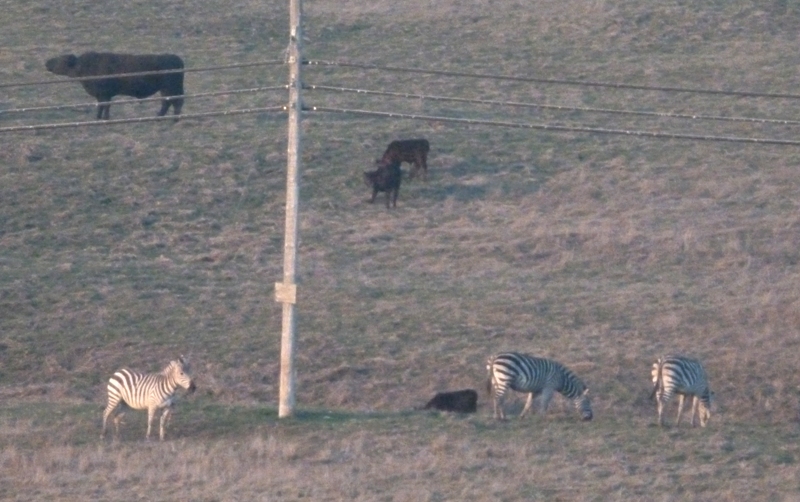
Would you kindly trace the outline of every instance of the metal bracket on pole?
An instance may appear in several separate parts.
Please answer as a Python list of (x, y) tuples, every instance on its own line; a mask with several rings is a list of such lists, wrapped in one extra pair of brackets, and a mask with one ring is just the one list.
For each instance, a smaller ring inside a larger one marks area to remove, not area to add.
[(297, 288), (296, 284), (287, 284), (277, 282), (279, 283), (275, 283), (275, 300), (280, 303), (297, 304), (296, 300)]

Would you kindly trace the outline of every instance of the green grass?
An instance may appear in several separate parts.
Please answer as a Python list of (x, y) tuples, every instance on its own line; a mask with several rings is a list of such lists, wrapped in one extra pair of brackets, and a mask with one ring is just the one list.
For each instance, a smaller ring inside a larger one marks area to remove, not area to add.
[[(281, 305), (274, 302), (273, 284), (282, 279), (286, 149), (286, 117), (266, 114), (3, 135), (0, 170), (0, 498), (12, 500), (251, 500), (678, 500), (777, 500), (796, 492), (798, 300), (798, 151), (795, 147), (647, 139), (311, 113), (303, 119), (296, 418), (277, 420)], [(323, 1), (306, 2), (306, 57), (458, 71), (680, 87), (786, 92), (796, 89), (794, 55), (800, 12), (790, 2), (595, 2), (583, 3), (412, 2)], [(104, 12), (79, 3), (51, 5), (36, 0), (5, 5), (1, 82), (48, 80), (43, 61), (56, 54), (94, 50), (179, 53), (190, 67), (283, 58), (288, 29), (287, 3), (235, 1), (223, 8), (203, 0), (178, 5), (132, 2)], [(754, 99), (523, 83), (325, 67), (306, 67), (305, 82), (438, 95), (709, 115), (798, 118), (796, 100)], [(484, 387), (486, 356), (508, 348), (562, 360), (590, 385), (596, 419), (585, 425), (563, 400), (555, 399), (547, 417), (496, 424), (483, 393), (477, 416), (461, 417), (411, 412), (438, 391)], [(448, 116), (711, 135), (795, 139), (795, 126), (661, 119), (485, 106), (307, 91), (305, 104)], [(128, 412), (120, 443), (98, 440), (106, 380), (119, 366), (155, 371), (181, 353), (191, 357), (199, 391), (179, 402), (164, 444), (144, 444), (145, 414)], [(719, 402), (708, 428), (655, 427), (655, 405), (648, 401), (650, 364), (665, 351), (684, 351), (703, 359)], [(361, 177), (392, 139), (424, 136), (431, 141), (429, 182), (403, 182), (396, 211), (370, 204)], [(187, 93), (286, 83), (285, 67), (187, 73)], [(6, 88), (0, 108), (90, 101), (78, 84)], [(280, 104), (287, 98), (280, 93), (186, 100), (185, 113)], [(92, 119), (94, 108), (0, 115), (0, 126)], [(112, 105), (112, 118), (154, 115), (158, 104)]]

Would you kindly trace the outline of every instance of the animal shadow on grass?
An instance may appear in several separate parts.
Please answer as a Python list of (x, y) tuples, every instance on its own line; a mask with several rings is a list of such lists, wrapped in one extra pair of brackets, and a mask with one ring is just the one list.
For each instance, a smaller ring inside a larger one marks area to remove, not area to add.
[(435, 410), (448, 412), (465, 413), (474, 413), (477, 411), (478, 393), (474, 389), (464, 389), (464, 390), (436, 393), (426, 404), (422, 409), (425, 410)]

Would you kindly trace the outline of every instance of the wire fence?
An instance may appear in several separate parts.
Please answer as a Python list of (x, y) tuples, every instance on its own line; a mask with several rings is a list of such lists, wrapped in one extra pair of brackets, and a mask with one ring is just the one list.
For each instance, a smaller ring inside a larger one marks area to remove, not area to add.
[[(169, 99), (185, 99), (202, 98), (219, 96), (245, 94), (281, 90), (286, 90), (288, 85), (279, 85), (275, 86), (264, 86), (260, 87), (228, 90), (188, 94), (169, 96)], [(85, 102), (69, 104), (40, 106), (20, 107), (12, 109), (0, 111), (0, 118), (5, 114), (23, 113), (37, 111), (50, 111), (75, 108), (84, 108), (97, 106), (97, 102)], [(154, 98), (128, 99), (114, 100), (113, 104), (126, 104), (162, 101), (165, 97), (152, 97)]]
[(546, 124), (513, 122), (425, 115), (329, 107), (312, 107), (311, 111), (382, 117), (400, 119), (420, 120), (455, 123), (471, 125), (480, 125), (562, 132), (573, 132), (609, 135), (618, 135), (665, 139), (676, 139), (704, 141), (748, 143), (782, 145), (800, 146), (800, 141), (765, 138), (758, 138), (725, 136), (699, 135), (653, 131), (614, 129)]
[(778, 119), (751, 117), (736, 117), (696, 114), (686, 114), (667, 112), (658, 112), (571, 106), (499, 100), (476, 99), (411, 93), (374, 90), (336, 86), (307, 84), (303, 87), (310, 90), (330, 91), (380, 96), (386, 96), (435, 101), (442, 101), (500, 106), (532, 108), (556, 110), (560, 111), (628, 115), (663, 118), (673, 118), (695, 120), (766, 123), (785, 125), (800, 125), (800, 120)]
[(502, 80), (522, 82), (591, 87), (601, 87), (619, 89), (666, 92), (673, 92), (748, 97), (795, 99), (800, 99), (800, 94), (786, 93), (774, 93), (739, 90), (704, 89), (666, 86), (653, 86), (623, 83), (603, 82), (597, 82), (581, 80), (559, 79), (463, 72), (378, 65), (363, 63), (339, 61), (310, 60), (305, 63), (312, 66), (332, 66), (358, 68), (368, 70), (376, 70), (445, 76), (482, 79)]
[(188, 68), (122, 73), (115, 73), (110, 75), (82, 76), (78, 78), (68, 78), (6, 83), (0, 83), (0, 88), (7, 88), (31, 86), (36, 86), (67, 83), (73, 83), (77, 80), (82, 81), (90, 81), (103, 80), (111, 78), (119, 78), (149, 76), (157, 75), (181, 73), (216, 71), (229, 69), (244, 68), (273, 65), (283, 65), (285, 61), (279, 60), (267, 60), (255, 62), (241, 63), (192, 68)]
[[(303, 108), (308, 113), (332, 113), (395, 119), (436, 121), (446, 123), (607, 135), (622, 135), (634, 137), (798, 146), (800, 141), (766, 137), (762, 138), (734, 135), (696, 134), (634, 128), (518, 122), (488, 118), (468, 118), (443, 115), (414, 114), (366, 109), (359, 107), (339, 107), (322, 105)], [(800, 124), (800, 120), (781, 118), (716, 115), (704, 113), (688, 113), (578, 106), (508, 100), (469, 98), (460, 96), (414, 93), (320, 84), (304, 84), (305, 90), (322, 93), (339, 93), (365, 96), (388, 97), (470, 105), (482, 105), (549, 110), (560, 112), (601, 114), (659, 119), (664, 118), (692, 121), (734, 122), (791, 126)], [(737, 97), (795, 99), (800, 98), (799, 94), (639, 85), (634, 84), (534, 77), (388, 66), (344, 61), (306, 60), (304, 64), (310, 67), (354, 68), (364, 70), (445, 76), (459, 79), (470, 78), (570, 86), (598, 87), (653, 92), (675, 92)], [(228, 69), (261, 67), (285, 64), (283, 60), (265, 60), (261, 61), (181, 69), (126, 73), (100, 76), (7, 83), (0, 83), (0, 88), (9, 88), (67, 83), (114, 78), (132, 78), (160, 74), (219, 71)], [(0, 134), (17, 132), (175, 120), (176, 116), (154, 117), (150, 116), (109, 120), (75, 121), (35, 124), (23, 124), (0, 127)], [(260, 113), (286, 112), (285, 104), (180, 114), (180, 119), (192, 119)], [(204, 92), (168, 97), (189, 99), (264, 93), (287, 90), (286, 84)], [(0, 111), (0, 119), (24, 115), (29, 113), (91, 107), (99, 104), (83, 102), (51, 105), (28, 105)], [(140, 99), (121, 99), (112, 102), (118, 104), (165, 100), (165, 96)], [(457, 109), (454, 114), (463, 114), (465, 110)]]
[(49, 130), (71, 128), (98, 126), (106, 126), (120, 124), (168, 121), (226, 116), (234, 116), (259, 113), (265, 113), (286, 112), (286, 105), (277, 105), (270, 107), (264, 107), (240, 109), (229, 109), (217, 111), (191, 113), (169, 116), (133, 117), (134, 118), (67, 122), (27, 125), (13, 126), (0, 128), (0, 133)]

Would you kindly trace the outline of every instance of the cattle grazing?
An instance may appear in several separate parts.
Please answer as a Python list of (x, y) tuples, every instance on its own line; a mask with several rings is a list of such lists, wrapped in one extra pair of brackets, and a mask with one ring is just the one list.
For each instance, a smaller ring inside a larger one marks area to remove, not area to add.
[(475, 413), (477, 410), (477, 403), (478, 395), (476, 391), (472, 389), (438, 393), (424, 406), (424, 410), (433, 409), (443, 411), (463, 413)]
[(378, 192), (386, 192), (386, 207), (390, 209), (390, 198), (395, 208), (402, 177), (399, 160), (386, 165), (379, 165), (377, 170), (370, 172), (364, 172), (364, 180), (366, 185), (372, 189), (372, 195), (370, 203), (374, 203)]
[(421, 168), (423, 172), (423, 179), (427, 181), (427, 158), (430, 148), (428, 140), (424, 139), (409, 139), (407, 140), (396, 140), (391, 142), (381, 158), (376, 160), (377, 165), (387, 165), (396, 162), (400, 163), (405, 162), (413, 164), (413, 168), (409, 175), (409, 179), (413, 179)]
[(109, 119), (110, 102), (115, 95), (129, 96), (139, 99), (150, 97), (160, 91), (164, 98), (158, 116), (164, 116), (171, 105), (175, 115), (179, 115), (183, 104), (183, 98), (174, 96), (182, 96), (184, 92), (183, 84), (184, 78), (183, 72), (86, 80), (80, 77), (93, 77), (116, 74), (183, 69), (184, 64), (181, 58), (174, 54), (140, 55), (88, 52), (78, 56), (71, 54), (51, 58), (46, 63), (47, 70), (55, 74), (81, 79), (80, 83), (88, 94), (96, 98), (98, 102), (97, 119)]

